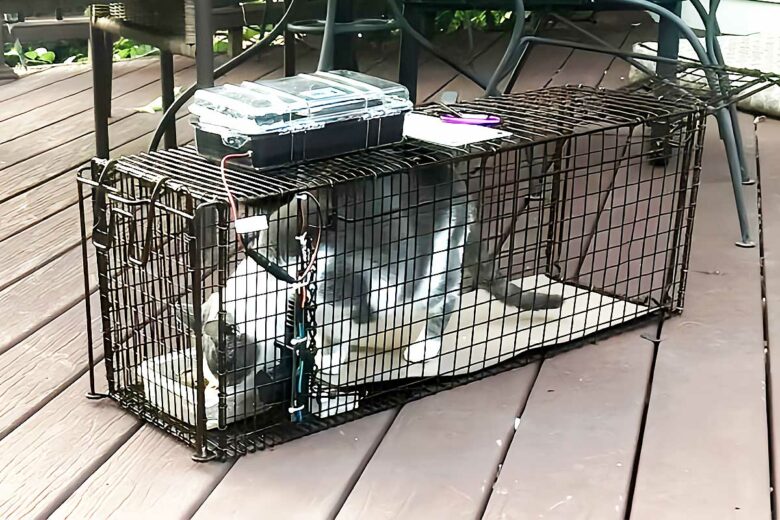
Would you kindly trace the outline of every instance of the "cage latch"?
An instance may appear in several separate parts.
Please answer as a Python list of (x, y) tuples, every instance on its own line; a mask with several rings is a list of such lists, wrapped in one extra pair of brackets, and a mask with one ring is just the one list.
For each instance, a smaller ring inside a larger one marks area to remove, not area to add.
[[(167, 179), (166, 177), (160, 177), (157, 181), (153, 189), (149, 200), (147, 201), (149, 206), (143, 245), (140, 255), (136, 255), (136, 246), (135, 242), (131, 240), (128, 246), (128, 261), (133, 264), (140, 267), (144, 267), (147, 263), (150, 252), (154, 234), (154, 226), (156, 214), (156, 203), (160, 196)], [(135, 237), (135, 219), (131, 219), (131, 236)]]

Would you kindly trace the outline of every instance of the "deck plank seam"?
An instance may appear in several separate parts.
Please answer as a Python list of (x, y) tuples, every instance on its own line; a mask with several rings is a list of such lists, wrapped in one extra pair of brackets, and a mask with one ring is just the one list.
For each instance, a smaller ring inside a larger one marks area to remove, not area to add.
[(502, 443), (500, 454), (498, 460), (497, 465), (492, 476), (492, 481), (489, 486), (485, 486), (485, 492), (482, 498), (482, 503), (480, 504), (476, 518), (482, 519), (485, 515), (491, 498), (493, 494), (493, 488), (497, 482), (510, 449), (516, 436), (518, 422), (522, 420), (523, 415), (532, 394), (536, 388), (536, 384), (539, 378), (545, 358), (542, 358), (538, 363), (534, 363), (535, 371), (525, 398), (520, 400), (515, 416), (515, 427), (511, 432), (508, 439)]
[(66, 487), (58, 493), (40, 517), (43, 518), (48, 518), (80, 487), (91, 477), (93, 473), (117, 452), (118, 449), (122, 446), (142, 428), (143, 424), (141, 421), (137, 421), (133, 426), (128, 428), (127, 432), (115, 440), (110, 446), (106, 448), (102, 456), (97, 459), (92, 463), (82, 468)]
[(624, 516), (626, 520), (630, 519), (633, 502), (642, 450), (642, 446), (647, 423), (657, 361), (661, 342), (663, 341), (662, 334), (665, 320), (662, 314), (659, 320), (655, 338), (650, 338), (642, 335), (641, 338), (652, 343), (653, 348), (648, 378), (646, 385), (641, 417), (635, 447), (631, 473), (628, 486)]
[[(91, 66), (87, 66), (82, 70), (76, 70), (74, 67), (74, 74), (65, 76), (57, 79), (51, 83), (40, 85), (32, 89), (15, 94), (7, 98), (0, 98), (0, 102), (11, 101), (21, 96), (27, 95), (65, 80), (73, 78), (80, 75), (86, 74), (91, 72)], [(34, 74), (31, 74), (12, 81), (22, 81)], [(36, 74), (44, 71), (37, 71)]]
[[(51, 105), (55, 105), (69, 98), (81, 95), (93, 89), (90, 83), (85, 88), (71, 93), (64, 96), (53, 99), (47, 99), (41, 104), (29, 109), (24, 112), (6, 116), (0, 115), (0, 122), (7, 122), (12, 125), (14, 118), (22, 117), (35, 110), (48, 107), (51, 108)], [(116, 80), (124, 76), (134, 73), (144, 71), (156, 65), (156, 62), (151, 62), (135, 68), (128, 67), (127, 70), (121, 70), (116, 74), (112, 76), (112, 80)], [(3, 142), (9, 142), (35, 131), (34, 129), (30, 131)], [(67, 119), (70, 115), (61, 119), (49, 122), (52, 124)], [(92, 108), (79, 112), (80, 113), (91, 110)], [(139, 86), (141, 88), (149, 83)]]
[(402, 405), (393, 410), (393, 414), (391, 419), (387, 423), (371, 445), (363, 459), (354, 472), (346, 486), (342, 489), (342, 493), (329, 518), (333, 520), (337, 517), (366, 469), (371, 460), (387, 435), (404, 406)]
[(773, 520), (777, 518), (777, 499), (774, 479), (776, 464), (774, 456), (774, 412), (770, 341), (766, 275), (765, 260), (765, 248), (764, 219), (762, 201), (761, 164), (760, 160), (758, 127), (763, 118), (757, 116), (753, 122), (757, 208), (758, 220), (758, 237), (760, 281), (762, 304), (762, 317), (764, 348), (765, 390), (765, 398), (767, 421), (768, 458), (770, 493), (770, 513)]
[[(62, 123), (72, 118), (80, 116), (92, 111), (92, 108), (88, 108), (55, 121), (51, 121), (48, 125), (41, 128), (32, 129), (22, 134), (13, 137), (0, 143), (4, 145), (29, 136), (46, 128), (51, 125)], [(132, 111), (127, 114), (121, 116), (109, 118), (109, 126), (119, 121), (121, 121), (136, 114), (136, 112)], [(144, 88), (159, 83), (159, 79), (154, 79), (138, 87), (138, 89)], [(95, 133), (93, 129), (84, 133), (72, 136), (74, 139)], [(134, 92), (130, 91), (112, 98), (112, 102)], [(60, 146), (67, 146), (68, 142), (51, 148), (40, 150), (40, 154)], [(138, 72), (154, 65), (151, 64), (136, 70), (126, 73)], [(185, 71), (194, 68), (194, 64), (183, 68), (179, 72)], [(4, 169), (22, 161), (15, 163), (10, 163), (3, 166)], [(85, 129), (91, 128), (86, 125)], [(119, 76), (112, 78), (116, 80)], [(80, 92), (73, 95), (82, 94)]]

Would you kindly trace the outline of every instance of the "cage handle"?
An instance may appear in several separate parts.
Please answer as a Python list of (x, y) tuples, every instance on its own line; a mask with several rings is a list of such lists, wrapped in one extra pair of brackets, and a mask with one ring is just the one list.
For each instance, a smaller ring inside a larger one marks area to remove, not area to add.
[[(116, 164), (116, 158), (105, 162), (98, 176), (94, 183), (93, 194), (93, 219), (98, 218), (93, 224), (92, 237), (92, 242), (95, 248), (106, 252), (110, 247), (113, 241), (114, 215), (107, 204), (107, 194), (108, 190), (105, 181), (109, 172)], [(101, 221), (105, 223), (105, 226), (101, 226)]]
[[(157, 181), (152, 191), (150, 198), (147, 202), (149, 207), (143, 244), (140, 256), (135, 256), (135, 245), (132, 241), (128, 246), (128, 251), (127, 256), (130, 263), (139, 267), (143, 267), (147, 264), (152, 244), (156, 211), (156, 203), (160, 196), (165, 184), (167, 181), (167, 177), (160, 177)], [(135, 236), (135, 219), (130, 219), (131, 231), (131, 236)]]

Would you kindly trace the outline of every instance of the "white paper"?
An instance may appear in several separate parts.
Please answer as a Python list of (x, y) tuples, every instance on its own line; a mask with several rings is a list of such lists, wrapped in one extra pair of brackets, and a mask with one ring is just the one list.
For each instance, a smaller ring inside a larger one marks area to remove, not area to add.
[(268, 220), (265, 214), (253, 216), (235, 220), (235, 228), (237, 233), (242, 234), (256, 232), (268, 229)]
[(410, 113), (405, 116), (404, 136), (444, 146), (459, 147), (478, 142), (512, 136), (512, 133), (488, 127), (473, 125), (445, 123), (438, 118), (415, 113)]

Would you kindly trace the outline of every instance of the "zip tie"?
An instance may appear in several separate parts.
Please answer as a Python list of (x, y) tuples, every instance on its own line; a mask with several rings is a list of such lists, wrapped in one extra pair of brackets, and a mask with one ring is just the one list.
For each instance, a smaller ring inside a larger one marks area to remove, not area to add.
[(288, 413), (293, 414), (304, 409), (304, 405), (301, 405), (297, 407), (289, 407), (288, 409)]
[(302, 337), (304, 338), (294, 338), (290, 341), (291, 345), (296, 346), (303, 343), (305, 344), (309, 341), (307, 337)]

